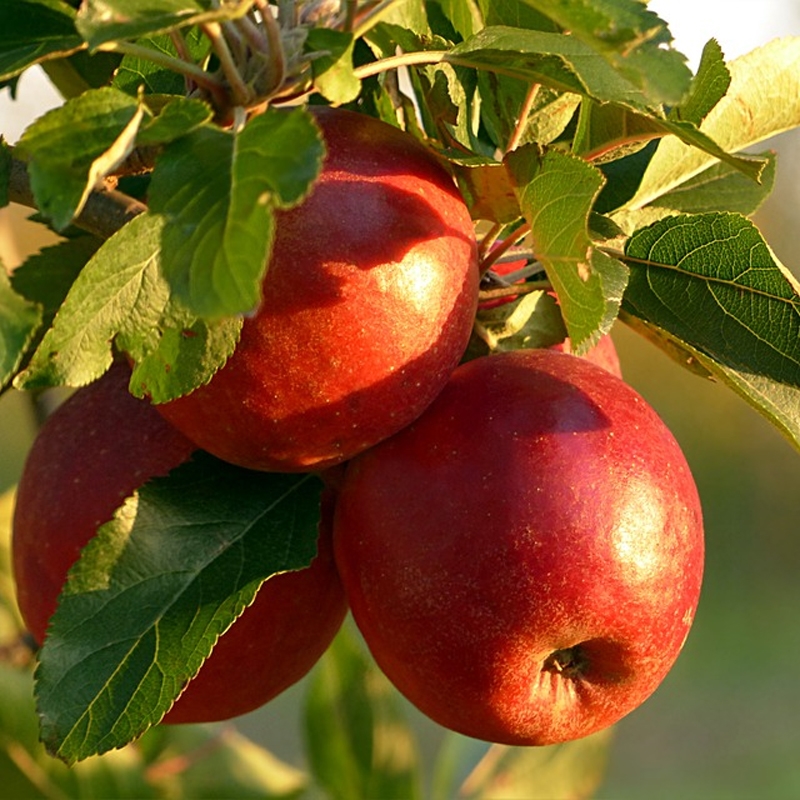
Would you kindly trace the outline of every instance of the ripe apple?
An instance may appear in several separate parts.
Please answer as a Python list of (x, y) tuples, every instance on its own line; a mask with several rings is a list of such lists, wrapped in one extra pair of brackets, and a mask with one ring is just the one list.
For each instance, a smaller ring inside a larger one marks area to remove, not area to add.
[(450, 176), (421, 144), (407, 134), (373, 118), (343, 110), (321, 109), (314, 112), (328, 148), (323, 170), (310, 195), (298, 207), (278, 213), (274, 245), (259, 310), (245, 320), (240, 341), (232, 357), (210, 382), (185, 396), (158, 406), (160, 413), (199, 446), (225, 460), (251, 469), (313, 472), (344, 461), (406, 426), (434, 399), (463, 355), (472, 329), (478, 291), (477, 250), (470, 215)]
[[(75, 393), (51, 415), (42, 428), (29, 453), (17, 491), (12, 540), (13, 568), (21, 614), (34, 639), (41, 644), (69, 569), (100, 525), (109, 520), (122, 501), (152, 477), (163, 475), (190, 458), (197, 447), (166, 422), (147, 401), (135, 399), (127, 390), (130, 372), (126, 364), (116, 364), (102, 378)], [(302, 677), (320, 657), (339, 628), (346, 612), (346, 603), (333, 560), (331, 538), (331, 500), (325, 497), (317, 556), (309, 568), (272, 577), (262, 587), (254, 602), (220, 639), (214, 650), (165, 718), (164, 722), (201, 722), (225, 719), (256, 709)]]
[(584, 737), (615, 722), (643, 702), (659, 685), (680, 652), (692, 623), (700, 591), (704, 551), (701, 510), (696, 487), (678, 443), (651, 407), (623, 381), (584, 359), (547, 350), (518, 350), (475, 359), (459, 367), (439, 397), (413, 425), (349, 462), (338, 498), (334, 521), (334, 552), (353, 616), (380, 668), (407, 698), (436, 722), (472, 737), (513, 745), (544, 745)]

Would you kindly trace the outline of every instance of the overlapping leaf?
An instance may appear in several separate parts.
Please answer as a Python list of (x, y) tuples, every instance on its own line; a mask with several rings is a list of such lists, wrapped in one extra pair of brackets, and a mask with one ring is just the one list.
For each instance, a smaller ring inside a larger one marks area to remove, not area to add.
[(593, 248), (589, 233), (588, 221), (593, 203), (603, 183), (603, 178), (600, 172), (582, 160), (553, 150), (541, 155), (533, 148), (522, 148), (507, 157), (507, 164), (516, 185), (521, 207), (530, 226), (536, 257), (543, 265), (557, 293), (571, 341), (576, 351), (581, 352), (595, 344), (602, 334), (607, 333), (616, 318), (627, 278), (627, 269), (618, 261)]
[(58, 385), (82, 386), (102, 375), (112, 363), (114, 342), (137, 362), (135, 377), (137, 386), (146, 385), (154, 401), (161, 402), (178, 396), (207, 381), (230, 355), (238, 338), (241, 320), (227, 319), (211, 327), (199, 322), (190, 314), (170, 301), (169, 287), (161, 271), (160, 254), (163, 219), (144, 214), (133, 220), (105, 243), (90, 260), (72, 286), (51, 327), (45, 335), (27, 367), (15, 380), (19, 389)]
[(208, 318), (251, 312), (259, 302), (261, 282), (266, 271), (274, 227), (274, 210), (298, 203), (309, 189), (320, 168), (323, 150), (319, 132), (311, 117), (303, 109), (290, 112), (268, 111), (254, 118), (236, 135), (207, 125), (176, 141), (162, 156), (153, 175), (149, 195), (151, 211), (164, 217), (161, 247), (162, 270), (178, 300), (197, 315)]
[(209, 0), (84, 0), (77, 15), (76, 27), (92, 49), (109, 42), (157, 35), (170, 29), (206, 22), (230, 20), (243, 16), (253, 5), (252, 0), (224, 0), (220, 3)]
[(37, 676), (37, 704), (42, 726), (42, 738), (50, 752), (68, 763), (124, 745), (161, 719), (190, 678), (194, 676), (218, 639), (253, 600), (262, 582), (275, 573), (307, 567), (316, 551), (320, 482), (314, 476), (269, 474), (240, 469), (198, 452), (192, 461), (142, 487), (96, 535), (72, 569), (41, 652)]
[(41, 309), (15, 292), (1, 263), (0, 265), (0, 391), (6, 388), (19, 366), (23, 356), (41, 321)]
[(614, 69), (645, 92), (651, 105), (665, 103), (674, 104), (680, 101), (688, 88), (691, 75), (684, 56), (670, 47), (673, 38), (665, 22), (638, 0), (592, 0), (591, 4), (583, 0), (526, 0), (524, 1), (552, 19), (605, 58)]
[(79, 213), (97, 182), (121, 163), (133, 148), (137, 131), (148, 111), (140, 102), (112, 88), (103, 88), (87, 92), (40, 117), (25, 131), (16, 148), (17, 155), (25, 159), (38, 209), (52, 220), (54, 227), (59, 230), (66, 228)]
[(0, 5), (0, 82), (5, 81), (19, 74), (29, 67), (48, 59), (64, 56), (85, 47), (84, 40), (75, 28), (75, 12), (68, 4), (59, 0), (4, 0)]

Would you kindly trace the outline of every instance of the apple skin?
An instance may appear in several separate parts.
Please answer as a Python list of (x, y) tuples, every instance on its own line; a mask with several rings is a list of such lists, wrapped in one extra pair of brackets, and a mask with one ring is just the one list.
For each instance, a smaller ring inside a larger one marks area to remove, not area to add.
[[(12, 560), (20, 612), (34, 639), (41, 644), (68, 571), (101, 524), (110, 520), (122, 501), (152, 477), (164, 475), (189, 459), (197, 447), (167, 423), (146, 400), (135, 399), (127, 390), (130, 371), (126, 364), (117, 363), (101, 379), (77, 391), (46, 420), (29, 453), (17, 491), (12, 538)], [(346, 612), (346, 602), (333, 559), (331, 538), (332, 494), (324, 493), (317, 557), (307, 569), (279, 574), (265, 582), (254, 601), (220, 639), (211, 655), (162, 721), (169, 723), (215, 721), (237, 716), (261, 706), (301, 678), (316, 663), (340, 627)]]
[(680, 652), (693, 620), (701, 587), (704, 553), (701, 509), (694, 481), (678, 444), (652, 408), (627, 384), (587, 360), (547, 350), (521, 350), (480, 357), (457, 368), (444, 391), (414, 424), (349, 463), (334, 512), (334, 552), (355, 621), (381, 670), (414, 705), (439, 724), (471, 737), (512, 745), (545, 745), (576, 739), (607, 727), (641, 704), (660, 684)]
[(363, 114), (328, 108), (314, 111), (328, 149), (320, 179), (300, 206), (278, 213), (273, 250), (258, 312), (245, 320), (239, 345), (225, 366), (207, 384), (182, 397), (158, 406), (159, 412), (200, 447), (225, 460), (254, 470), (317, 471), (344, 461), (408, 425), (434, 399), (463, 355), (471, 333), (478, 292), (477, 250), (471, 217), (449, 174), (412, 136)]

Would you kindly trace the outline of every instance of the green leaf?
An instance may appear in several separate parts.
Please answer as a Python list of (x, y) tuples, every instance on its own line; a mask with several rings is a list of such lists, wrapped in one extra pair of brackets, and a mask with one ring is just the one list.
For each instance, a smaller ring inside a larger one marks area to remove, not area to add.
[[(206, 333), (194, 317), (170, 301), (169, 287), (160, 268), (160, 242), (164, 224), (161, 218), (145, 214), (135, 218), (101, 246), (76, 279), (57, 315), (27, 367), (16, 379), (17, 388), (33, 388), (58, 385), (81, 386), (93, 381), (105, 372), (112, 362), (114, 342), (146, 370), (157, 371), (158, 377), (152, 380), (153, 400), (159, 403), (174, 398), (209, 380), (234, 349), (241, 324), (239, 320), (228, 320)], [(167, 369), (177, 362), (176, 369)]]
[(116, 40), (135, 39), (152, 36), (176, 28), (209, 22), (235, 19), (244, 15), (253, 5), (252, 0), (240, 0), (233, 2), (218, 3), (211, 0), (84, 0), (78, 12), (75, 25), (92, 49)]
[(71, 570), (43, 646), (36, 674), (36, 693), (43, 740), (50, 753), (69, 763), (127, 744), (163, 717), (185, 685), (197, 672), (218, 639), (254, 599), (262, 582), (275, 573), (307, 567), (315, 553), (321, 484), (315, 476), (263, 473), (236, 468), (198, 451), (192, 461), (145, 485), (119, 509), (112, 521), (102, 526)]
[(250, 312), (257, 306), (272, 241), (275, 209), (291, 206), (304, 198), (321, 165), (323, 147), (317, 126), (306, 111), (299, 109), (289, 112), (270, 110), (252, 119), (237, 135), (208, 126), (197, 130), (170, 145), (159, 160), (150, 185), (150, 209), (166, 219), (162, 240), (163, 271), (178, 299), (200, 317), (212, 318)]
[(691, 83), (688, 95), (673, 112), (676, 118), (686, 120), (700, 125), (703, 120), (724, 96), (730, 87), (731, 76), (724, 60), (724, 55), (718, 42), (712, 38), (705, 46), (703, 50), (698, 70)]
[(38, 306), (16, 293), (2, 264), (0, 264), (0, 391), (6, 388), (19, 366), (41, 322), (41, 311)]
[(204, 102), (188, 98), (176, 97), (168, 102), (161, 110), (158, 116), (140, 129), (136, 141), (138, 146), (148, 146), (168, 143), (188, 134), (205, 124), (210, 122), (213, 116), (213, 110)]
[(146, 108), (134, 99), (112, 88), (103, 88), (89, 91), (40, 117), (23, 134), (16, 148), (17, 153), (26, 160), (32, 188), (39, 210), (51, 219), (57, 231), (66, 228), (79, 213), (98, 181), (110, 172), (127, 157), (134, 144), (136, 133), (146, 113)]
[(596, 343), (602, 335), (609, 331), (617, 315), (627, 279), (627, 269), (618, 261), (593, 248), (589, 233), (589, 214), (605, 179), (599, 171), (579, 158), (553, 150), (542, 155), (535, 147), (527, 146), (509, 155), (506, 160), (526, 219), (530, 225), (536, 258), (542, 263), (558, 296), (568, 333), (574, 350), (580, 354)]
[[(709, 137), (727, 152), (738, 152), (779, 133), (800, 126), (800, 36), (776, 40), (729, 63), (731, 82), (726, 94), (707, 115), (700, 126), (699, 133)], [(690, 146), (674, 137), (668, 137), (661, 141), (643, 176), (637, 191), (625, 206), (629, 209), (638, 210), (703, 171), (720, 158), (710, 152)]]
[(84, 41), (75, 28), (75, 11), (62, 0), (4, 0), (0, 5), (0, 81), (5, 81), (22, 72), (29, 67), (48, 59), (64, 56), (74, 52), (85, 46)]
[(787, 415), (800, 394), (800, 355), (797, 344), (800, 339), (800, 294), (796, 280), (777, 260), (755, 226), (748, 219), (728, 212), (669, 217), (635, 233), (626, 246), (625, 257), (631, 273), (623, 304), (625, 312), (660, 328), (717, 364), (734, 380), (749, 382), (748, 399), (770, 416), (770, 408), (785, 406)]
[(576, 741), (541, 748), (528, 748), (493, 745), (461, 787), (457, 797), (467, 800), (488, 800), (499, 797), (509, 800), (551, 800), (555, 798), (587, 799), (593, 796), (605, 774), (612, 736), (609, 729)]
[(666, 24), (639, 0), (523, 0), (526, 4), (532, 6), (558, 23), (561, 27), (604, 57), (614, 70), (644, 92), (650, 105), (678, 103), (688, 89), (691, 73), (685, 63), (685, 57), (670, 47), (673, 38)]
[(86, 91), (109, 85), (122, 57), (116, 53), (100, 52), (91, 54), (85, 50), (81, 50), (68, 57), (43, 61), (42, 68), (51, 82), (65, 99), (74, 98)]
[(474, 219), (481, 219), (504, 223), (512, 222), (521, 216), (521, 209), (508, 173), (503, 164), (472, 159), (467, 161), (459, 161), (451, 162), (451, 167), (455, 174), (460, 189)]
[(306, 40), (306, 49), (317, 54), (311, 63), (314, 86), (326, 99), (335, 104), (345, 104), (357, 99), (361, 89), (361, 82), (355, 75), (353, 69), (353, 53), (354, 41), (352, 33), (324, 28), (310, 28)]
[[(142, 86), (147, 94), (162, 95), (183, 95), (188, 92), (185, 77), (151, 60), (137, 56), (125, 54), (114, 76), (112, 86), (135, 97)], [(210, 51), (210, 42), (198, 27), (184, 32), (183, 39), (189, 57), (200, 64)], [(172, 39), (168, 34), (149, 37), (142, 37), (135, 42), (139, 47), (152, 49), (158, 54), (178, 58), (179, 56)]]
[(416, 743), (399, 707), (399, 696), (345, 625), (321, 660), (307, 693), (304, 717), (307, 754), (312, 774), (331, 800), (351, 800), (355, 798), (380, 798), (384, 800), (414, 800), (421, 797), (419, 756)]

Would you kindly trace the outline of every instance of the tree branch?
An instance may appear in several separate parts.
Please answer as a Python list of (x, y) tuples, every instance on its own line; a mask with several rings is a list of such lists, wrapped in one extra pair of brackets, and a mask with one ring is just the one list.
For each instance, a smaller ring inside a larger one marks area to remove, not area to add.
[[(146, 205), (132, 197), (116, 190), (100, 189), (92, 192), (87, 201), (83, 210), (73, 222), (76, 226), (104, 240), (109, 238), (133, 218), (147, 210)], [(18, 159), (12, 157), (9, 175), (9, 200), (33, 209), (37, 208), (25, 163)]]

